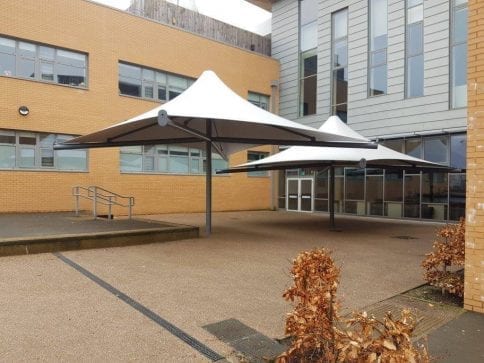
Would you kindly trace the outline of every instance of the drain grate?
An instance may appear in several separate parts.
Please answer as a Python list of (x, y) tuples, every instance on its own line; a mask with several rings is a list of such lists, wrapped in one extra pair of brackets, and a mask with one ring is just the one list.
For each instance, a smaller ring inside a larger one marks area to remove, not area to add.
[(417, 239), (419, 238), (411, 236), (405, 235), (400, 235), (398, 236), (392, 236), (392, 238), (400, 239), (409, 240)]

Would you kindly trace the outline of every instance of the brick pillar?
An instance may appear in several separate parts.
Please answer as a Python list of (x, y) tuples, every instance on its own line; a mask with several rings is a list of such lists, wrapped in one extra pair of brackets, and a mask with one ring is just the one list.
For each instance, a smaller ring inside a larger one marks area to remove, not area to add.
[(469, 0), (468, 67), (468, 119), (467, 154), (466, 230), (465, 283), (464, 305), (466, 309), (484, 313), (484, 8), (482, 0)]

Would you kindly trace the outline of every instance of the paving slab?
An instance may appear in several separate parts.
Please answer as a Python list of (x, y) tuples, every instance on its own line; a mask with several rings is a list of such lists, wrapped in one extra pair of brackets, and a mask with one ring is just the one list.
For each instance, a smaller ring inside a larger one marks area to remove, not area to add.
[[(343, 268), (339, 292), (345, 313), (386, 299), (423, 283), (420, 262), (431, 247), (438, 224), (365, 218), (339, 217), (337, 223), (342, 232), (330, 232), (328, 217), (324, 215), (264, 211), (214, 213), (212, 237), (136, 246), (63, 252), (66, 257), (141, 304), (222, 356), (233, 357), (234, 348), (207, 331), (204, 326), (229, 319), (235, 319), (270, 339), (283, 336), (286, 313), (291, 310), (291, 305), (282, 298), (282, 293), (292, 283), (289, 272), (292, 260), (299, 252), (316, 247), (325, 247), (332, 250), (337, 264)], [(10, 337), (0, 342), (0, 352), (9, 352), (6, 360), (71, 360), (75, 356), (82, 360), (155, 360), (175, 362), (206, 361), (206, 358), (100, 287), (50, 254), (28, 256), (2, 257), (0, 267), (0, 322), (0, 336)], [(190, 215), (169, 215), (149, 216), (154, 220), (187, 225), (203, 226), (205, 215), (201, 213)], [(409, 239), (394, 238), (403, 235), (414, 237)], [(18, 338), (25, 342), (18, 346)]]
[(433, 357), (437, 358), (439, 363), (457, 363), (461, 362), (472, 363), (480, 363), (484, 362), (484, 314), (467, 311), (428, 335), (428, 342), (429, 350)]

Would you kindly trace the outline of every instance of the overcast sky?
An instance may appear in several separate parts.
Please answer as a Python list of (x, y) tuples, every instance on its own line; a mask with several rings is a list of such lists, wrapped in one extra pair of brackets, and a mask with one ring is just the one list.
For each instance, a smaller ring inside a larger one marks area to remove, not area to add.
[[(168, 1), (190, 9), (219, 20), (233, 25), (263, 35), (268, 35), (271, 31), (271, 13), (260, 8), (243, 0), (166, 0)], [(130, 5), (131, 0), (92, 0), (101, 3), (124, 10)]]

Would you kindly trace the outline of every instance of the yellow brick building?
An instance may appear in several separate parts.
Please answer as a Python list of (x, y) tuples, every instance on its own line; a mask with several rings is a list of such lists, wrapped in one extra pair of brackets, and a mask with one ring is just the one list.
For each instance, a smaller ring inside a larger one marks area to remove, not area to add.
[[(224, 82), (245, 99), (251, 94), (271, 96), (271, 86), (279, 77), (279, 63), (270, 58), (85, 0), (27, 0), (22, 2), (10, 1), (3, 3), (0, 24), (0, 144), (0, 212), (69, 211), (73, 206), (71, 188), (75, 185), (95, 185), (136, 198), (135, 214), (203, 211), (205, 206), (205, 178), (201, 167), (193, 172), (174, 171), (134, 172), (128, 167), (122, 170), (120, 148), (89, 150), (85, 155), (55, 154), (48, 143), (64, 135), (76, 135), (85, 134), (116, 123), (157, 106), (156, 88), (161, 92), (159, 77), (175, 80), (162, 92), (175, 92), (176, 82), (191, 82), (207, 69), (214, 70)], [(239, 209), (268, 209), (271, 204), (269, 176), (236, 175), (214, 177), (213, 209), (218, 211)], [(120, 91), (121, 80), (119, 73), (122, 67), (142, 72), (142, 79), (134, 87), (141, 96), (130, 96), (133, 85), (127, 80), (127, 91)], [(231, 166), (248, 160), (248, 152), (244, 151), (233, 156), (230, 161)], [(28, 115), (21, 115), (19, 110), (24, 105), (28, 110)], [(153, 72), (155, 79), (146, 80), (144, 75)], [(269, 147), (252, 149), (267, 151)]]
[(467, 154), (467, 190), (465, 272), (465, 290), (464, 303), (466, 309), (484, 313), (484, 19), (484, 8), (481, 0), (469, 0), (468, 67), (468, 131)]

